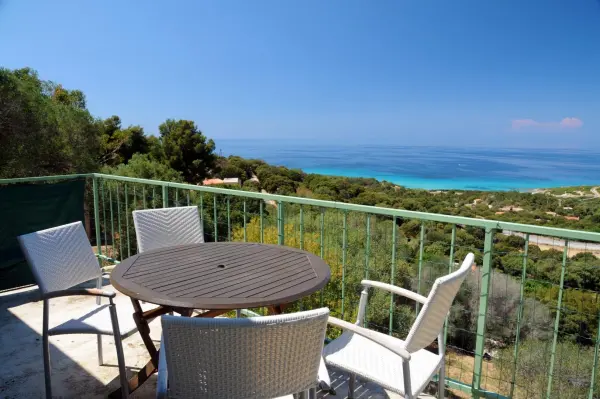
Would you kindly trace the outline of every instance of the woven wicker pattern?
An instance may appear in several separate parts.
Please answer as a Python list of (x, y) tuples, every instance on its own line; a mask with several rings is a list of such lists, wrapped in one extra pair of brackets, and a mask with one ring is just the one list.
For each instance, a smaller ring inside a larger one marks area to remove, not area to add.
[(161, 357), (166, 353), (170, 398), (272, 398), (299, 392), (315, 387), (319, 368), (329, 310), (323, 308), (315, 310), (275, 316), (240, 319), (210, 319), (163, 316), (162, 321), (165, 348), (161, 348)]
[(171, 246), (189, 244), (200, 243), (204, 243), (203, 229), (199, 218), (198, 209), (195, 205), (186, 207), (180, 207), (153, 209), (134, 211), (133, 216), (137, 239), (138, 251), (142, 252)]
[[(324, 354), (327, 364), (344, 370), (350, 373), (356, 374), (376, 383), (382, 387), (402, 395), (405, 395), (402, 361), (400, 357), (385, 347), (357, 334), (345, 330), (340, 336), (324, 347)], [(420, 350), (411, 355), (410, 365), (411, 371), (410, 377), (412, 390), (411, 394), (415, 396), (422, 391), (439, 367), (442, 360), (438, 355), (426, 350)], [(398, 339), (399, 344), (403, 341)]]
[(18, 240), (32, 270), (35, 279), (42, 293), (66, 289), (86, 281), (99, 277), (101, 273), (98, 262), (91, 247), (81, 221), (20, 236)]
[(437, 336), (441, 330), (446, 316), (462, 283), (470, 270), (474, 260), (474, 254), (468, 254), (459, 269), (454, 272), (442, 277), (436, 279), (428, 296), (428, 299), (411, 328), (406, 340), (406, 350), (412, 353), (424, 348), (432, 342)]

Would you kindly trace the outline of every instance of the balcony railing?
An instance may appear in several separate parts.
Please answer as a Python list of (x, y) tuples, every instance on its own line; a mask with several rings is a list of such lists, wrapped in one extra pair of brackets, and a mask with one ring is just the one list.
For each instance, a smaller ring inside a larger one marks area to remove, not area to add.
[[(589, 253), (600, 254), (600, 237), (598, 233), (327, 201), (254, 192), (98, 174), (0, 180), (0, 184), (48, 184), (67, 179), (87, 179), (86, 197), (91, 240), (106, 266), (136, 253), (136, 242), (131, 211), (138, 209), (194, 205), (198, 206), (207, 241), (241, 241), (271, 243), (301, 248), (321, 256), (331, 266), (332, 280), (322, 291), (293, 305), (291, 310), (327, 305), (337, 317), (354, 322), (363, 277), (388, 282), (426, 294), (436, 277), (453, 270), (468, 252), (476, 253), (476, 266), (459, 293), (444, 328), (447, 345), (447, 386), (458, 395), (495, 398), (512, 397), (595, 398), (600, 390), (597, 370), (600, 339), (600, 267), (600, 261)], [(400, 337), (405, 336), (419, 308), (396, 297), (374, 295), (370, 300), (366, 323), (368, 327)]]

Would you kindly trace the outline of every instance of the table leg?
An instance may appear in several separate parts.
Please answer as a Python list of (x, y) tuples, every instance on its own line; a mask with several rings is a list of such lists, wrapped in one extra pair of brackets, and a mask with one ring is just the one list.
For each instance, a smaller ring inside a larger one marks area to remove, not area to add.
[(285, 307), (284, 303), (279, 305), (273, 305), (268, 307), (268, 314), (270, 315), (274, 315), (283, 314)]

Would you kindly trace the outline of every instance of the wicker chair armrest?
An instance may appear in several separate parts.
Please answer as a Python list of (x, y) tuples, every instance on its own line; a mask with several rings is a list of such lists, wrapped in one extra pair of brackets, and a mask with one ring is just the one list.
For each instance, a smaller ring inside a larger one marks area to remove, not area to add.
[(411, 299), (424, 305), (427, 301), (427, 298), (421, 295), (409, 290), (389, 284), (375, 281), (367, 280), (362, 280), (361, 282), (362, 286), (371, 287), (382, 289), (392, 293), (398, 295)]
[(390, 350), (405, 360), (410, 360), (411, 356), (409, 352), (404, 348), (398, 339), (375, 331), (370, 330), (334, 317), (330, 316), (328, 320), (328, 323), (340, 328), (347, 330), (362, 336)]
[(77, 289), (69, 289), (57, 291), (49, 292), (43, 295), (43, 299), (49, 299), (58, 297), (71, 296), (75, 296), (79, 295), (88, 296), (104, 297), (112, 299), (116, 296), (116, 293), (95, 288), (79, 288)]

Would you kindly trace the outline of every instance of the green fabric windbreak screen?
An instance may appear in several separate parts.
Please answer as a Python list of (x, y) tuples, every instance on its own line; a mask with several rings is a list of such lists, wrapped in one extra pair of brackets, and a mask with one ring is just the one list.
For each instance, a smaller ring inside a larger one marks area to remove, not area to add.
[(85, 179), (67, 181), (48, 184), (12, 184), (0, 186), (0, 290), (12, 288), (35, 283), (29, 267), (19, 246), (17, 238), (20, 235), (76, 221), (84, 221), (84, 201)]

